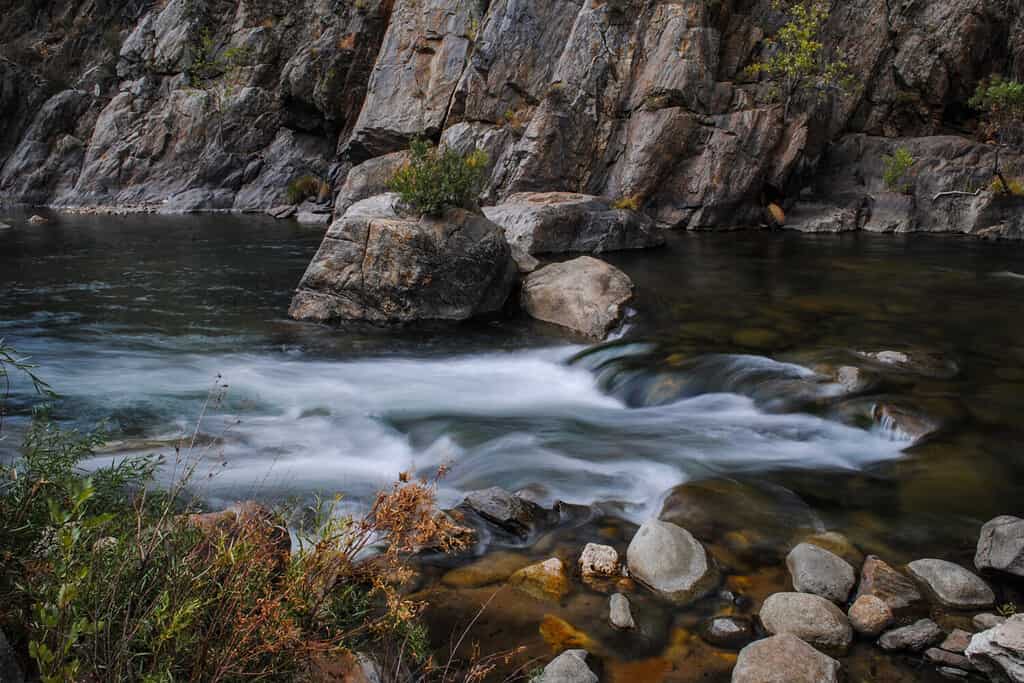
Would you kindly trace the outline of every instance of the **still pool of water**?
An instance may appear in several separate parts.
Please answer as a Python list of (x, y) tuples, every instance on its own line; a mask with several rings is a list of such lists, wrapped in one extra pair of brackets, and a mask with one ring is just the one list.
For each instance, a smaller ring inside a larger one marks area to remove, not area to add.
[[(681, 482), (724, 478), (780, 492), (801, 504), (817, 528), (843, 530), (863, 548), (898, 563), (924, 554), (969, 561), (979, 524), (995, 514), (1017, 512), (1024, 493), (1021, 408), (1024, 400), (1024, 246), (924, 236), (820, 236), (748, 232), (674, 235), (662, 250), (605, 255), (632, 277), (638, 289), (634, 314), (616, 342), (594, 349), (548, 326), (520, 318), (389, 331), (363, 327), (328, 328), (289, 321), (284, 314), (292, 291), (319, 242), (321, 232), (258, 216), (63, 216), (51, 224), (30, 227), (20, 216), (4, 219), (15, 227), (0, 231), (0, 336), (35, 360), (61, 396), (54, 415), (87, 426), (105, 419), (117, 452), (169, 452), (168, 444), (194, 429), (212, 388), (223, 397), (210, 403), (197, 429), (209, 447), (202, 493), (215, 503), (252, 496), (270, 500), (343, 490), (355, 506), (408, 469), (425, 474), (449, 464), (440, 496), (452, 505), (467, 491), (492, 485), (531, 489), (539, 498), (600, 505), (604, 514), (629, 526), (658, 511), (667, 495)], [(869, 419), (879, 403), (898, 405), (939, 429), (918, 443)], [(940, 359), (941, 372), (916, 373), (869, 366), (858, 351), (900, 350)], [(23, 382), (14, 383), (0, 455), (12, 455), (34, 395)], [(819, 372), (845, 364), (867, 367), (872, 381), (855, 397)], [(783, 514), (776, 503), (752, 496), (735, 500), (738, 513), (769, 516)]]

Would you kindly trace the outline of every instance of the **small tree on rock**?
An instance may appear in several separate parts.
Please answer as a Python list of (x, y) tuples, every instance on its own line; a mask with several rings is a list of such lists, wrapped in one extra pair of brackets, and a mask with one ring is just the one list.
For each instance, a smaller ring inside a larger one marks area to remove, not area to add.
[(813, 92), (819, 96), (829, 91), (845, 91), (849, 87), (848, 66), (844, 60), (832, 58), (829, 51), (821, 40), (824, 27), (830, 15), (829, 5), (823, 0), (797, 0), (791, 3), (784, 0), (773, 0), (773, 8), (786, 13), (787, 21), (779, 30), (775, 36), (767, 40), (770, 58), (755, 62), (747, 68), (747, 73), (753, 76), (762, 75), (772, 83), (772, 99), (784, 103), (784, 118), (788, 119), (790, 110), (797, 98), (806, 93)]
[(1006, 80), (997, 74), (979, 84), (974, 95), (969, 101), (969, 105), (983, 113), (982, 135), (996, 144), (996, 152), (994, 174), (997, 180), (994, 186), (1000, 194), (1012, 194), (1013, 181), (1009, 181), (1004, 177), (999, 161), (999, 153), (1002, 146), (1024, 146), (1024, 84), (1015, 80)]

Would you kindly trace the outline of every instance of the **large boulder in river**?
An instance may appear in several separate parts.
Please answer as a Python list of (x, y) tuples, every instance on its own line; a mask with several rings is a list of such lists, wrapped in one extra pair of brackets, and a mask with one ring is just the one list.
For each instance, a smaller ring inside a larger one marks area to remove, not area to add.
[(669, 522), (653, 519), (647, 521), (640, 527), (627, 548), (627, 564), (631, 577), (672, 601), (681, 604), (692, 602), (711, 592), (717, 586), (719, 575), (716, 566), (702, 545), (685, 529)]
[(791, 634), (783, 633), (747, 645), (739, 654), (731, 679), (732, 683), (839, 683), (840, 663), (826, 655), (819, 652), (799, 638)]
[(606, 200), (596, 196), (563, 192), (525, 192), (512, 195), (499, 205), (484, 208), (485, 215), (506, 230), (506, 237), (513, 247), (530, 254), (574, 252), (600, 253), (607, 251), (653, 247), (664, 243), (664, 239), (650, 218), (630, 209), (616, 209)]
[(1004, 514), (991, 520), (982, 527), (975, 555), (975, 566), (980, 570), (996, 570), (1019, 576), (1024, 577), (1024, 519)]
[(988, 675), (991, 680), (1001, 683), (1024, 683), (1024, 614), (1017, 614), (993, 628), (974, 635), (964, 653), (973, 665)]
[(567, 262), (548, 265), (528, 275), (523, 283), (521, 302), (525, 311), (534, 318), (568, 328), (592, 338), (601, 339), (622, 317), (627, 303), (632, 297), (633, 283), (621, 270), (595, 258), (584, 256)]
[(986, 583), (976, 575), (954, 563), (938, 559), (919, 559), (908, 564), (907, 569), (918, 581), (927, 586), (941, 605), (956, 609), (970, 609), (987, 607), (993, 604), (995, 595)]
[(460, 320), (501, 310), (516, 280), (516, 267), (501, 229), (481, 215), (461, 209), (450, 209), (443, 217), (402, 217), (389, 208), (376, 215), (363, 211), (350, 211), (331, 225), (318, 251), (303, 276), (288, 313), (295, 319), (314, 321), (359, 320), (381, 323), (395, 323), (422, 320)]
[(759, 617), (766, 630), (772, 634), (789, 633), (796, 636), (818, 649), (829, 654), (844, 655), (852, 642), (853, 630), (845, 614), (831, 602), (819, 596), (811, 594), (790, 592), (773, 594), (767, 598), (762, 606)]

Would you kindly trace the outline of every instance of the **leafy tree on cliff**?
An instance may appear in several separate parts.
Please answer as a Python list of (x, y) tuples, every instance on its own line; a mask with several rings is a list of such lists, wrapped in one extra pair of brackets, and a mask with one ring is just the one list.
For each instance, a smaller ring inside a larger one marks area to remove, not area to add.
[(1020, 181), (1008, 180), (1000, 167), (1000, 146), (1024, 146), (1024, 83), (1014, 80), (1007, 80), (997, 74), (980, 82), (974, 95), (969, 101), (969, 105), (983, 113), (982, 134), (996, 145), (996, 151), (993, 174), (997, 178), (992, 188), (1001, 194), (1017, 194), (1014, 188), (1020, 189)]
[(784, 118), (788, 119), (790, 110), (798, 97), (808, 92), (814, 92), (820, 95), (828, 91), (842, 91), (848, 88), (848, 64), (843, 60), (832, 57), (822, 40), (822, 33), (830, 14), (830, 8), (825, 0), (797, 0), (791, 3), (784, 0), (773, 0), (773, 8), (786, 13), (787, 21), (774, 36), (766, 40), (770, 55), (766, 60), (754, 62), (746, 69), (751, 76), (762, 75), (773, 84), (772, 93), (773, 100), (784, 102)]

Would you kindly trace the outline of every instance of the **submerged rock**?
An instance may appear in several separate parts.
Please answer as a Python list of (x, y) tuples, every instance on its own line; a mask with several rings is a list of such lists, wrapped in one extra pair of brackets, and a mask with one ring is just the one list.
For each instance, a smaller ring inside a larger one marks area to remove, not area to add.
[(942, 605), (956, 609), (968, 609), (985, 607), (993, 604), (995, 595), (985, 582), (971, 572), (951, 562), (937, 559), (920, 559), (907, 564), (908, 571), (916, 578), (928, 587)]
[(640, 528), (627, 548), (627, 562), (631, 577), (677, 604), (685, 604), (695, 601), (712, 591), (717, 584), (719, 577), (717, 569), (702, 545), (685, 529), (674, 524), (657, 520), (648, 520)]
[(791, 634), (784, 633), (749, 644), (740, 651), (732, 676), (732, 683), (839, 683), (840, 662), (816, 650), (799, 638)]
[(523, 284), (521, 299), (524, 310), (533, 318), (565, 327), (595, 339), (603, 338), (623, 317), (626, 303), (632, 298), (633, 286), (628, 277), (618, 269), (593, 257), (583, 256), (567, 262), (548, 265), (528, 275)]
[(459, 320), (499, 311), (506, 301), (516, 277), (516, 267), (500, 229), (481, 215), (454, 208), (441, 217), (399, 218), (388, 215), (377, 217), (349, 213), (332, 224), (300, 283), (289, 311), (292, 318), (321, 322), (341, 320), (360, 320), (381, 323), (394, 323), (421, 320)]
[(1011, 617), (1005, 622), (990, 629), (974, 635), (964, 653), (971, 663), (997, 683), (1024, 683), (1024, 614), (1018, 614)]
[(759, 617), (766, 630), (772, 634), (791, 633), (818, 649), (829, 654), (844, 655), (852, 642), (853, 632), (850, 623), (845, 614), (831, 602), (817, 595), (802, 593), (777, 593), (768, 597), (762, 606)]
[(562, 653), (548, 664), (537, 679), (537, 683), (598, 683), (599, 679), (586, 664), (587, 652), (581, 649), (572, 649)]
[(543, 562), (527, 566), (513, 573), (509, 579), (509, 584), (539, 599), (557, 602), (563, 598), (570, 590), (570, 584), (562, 561), (557, 558), (551, 558)]
[(794, 588), (799, 592), (815, 594), (837, 603), (845, 603), (855, 583), (854, 568), (847, 562), (833, 553), (810, 543), (802, 543), (793, 548), (786, 558), (786, 563), (789, 570)]
[(657, 246), (665, 241), (651, 219), (635, 211), (614, 208), (605, 200), (595, 196), (562, 192), (549, 192), (537, 193), (525, 192), (511, 195), (500, 204), (483, 208), (487, 217), (502, 227), (510, 244), (525, 253), (534, 254), (575, 252), (592, 253)]
[(940, 627), (933, 621), (929, 619), (920, 619), (912, 624), (888, 631), (882, 635), (878, 642), (882, 649), (889, 651), (896, 651), (907, 650), (918, 652), (942, 640), (944, 634)]
[(983, 525), (977, 546), (974, 563), (979, 570), (995, 570), (1018, 576), (1024, 577), (1024, 519), (1007, 515), (994, 518)]
[(629, 602), (627, 597), (619, 592), (611, 596), (609, 602), (609, 618), (610, 622), (615, 628), (625, 630), (634, 629), (636, 625), (632, 616)]
[(700, 630), (701, 637), (707, 642), (718, 647), (733, 649), (739, 649), (748, 644), (754, 637), (754, 630), (750, 620), (742, 617), (716, 616), (702, 623)]

